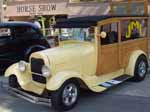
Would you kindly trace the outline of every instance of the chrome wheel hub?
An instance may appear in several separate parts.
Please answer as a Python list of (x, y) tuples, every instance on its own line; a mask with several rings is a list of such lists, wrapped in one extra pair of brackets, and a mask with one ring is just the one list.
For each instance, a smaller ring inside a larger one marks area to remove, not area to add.
[(78, 90), (76, 86), (77, 85), (72, 84), (68, 84), (64, 89), (62, 99), (63, 99), (63, 103), (68, 106), (69, 106), (75, 103), (77, 99), (78, 95)]
[(138, 73), (140, 77), (144, 77), (144, 76), (146, 72), (146, 63), (143, 61), (141, 61), (138, 67)]

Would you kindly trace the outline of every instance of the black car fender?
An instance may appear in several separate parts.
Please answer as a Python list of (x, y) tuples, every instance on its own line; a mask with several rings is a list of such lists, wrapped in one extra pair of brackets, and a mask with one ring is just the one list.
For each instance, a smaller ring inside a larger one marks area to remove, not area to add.
[(48, 48), (42, 45), (33, 45), (25, 49), (24, 54), (24, 58), (27, 62), (29, 60), (29, 56), (34, 52), (37, 52), (38, 51), (47, 49)]

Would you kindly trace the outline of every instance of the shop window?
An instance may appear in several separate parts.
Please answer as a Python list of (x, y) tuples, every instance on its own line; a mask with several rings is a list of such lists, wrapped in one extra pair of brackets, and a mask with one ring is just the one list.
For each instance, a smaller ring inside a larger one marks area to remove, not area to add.
[(139, 15), (143, 16), (143, 15), (147, 14), (147, 7), (146, 9), (147, 5), (147, 1), (145, 0), (132, 1), (130, 0), (131, 1), (127, 0), (121, 0), (121, 2), (117, 2), (116, 0), (113, 0), (112, 4), (112, 8), (111, 11), (112, 9), (112, 14), (119, 15)]
[(127, 5), (123, 3), (122, 4), (120, 3), (121, 4), (116, 4), (113, 8), (114, 14), (119, 15), (127, 15), (128, 14), (127, 9)]
[(132, 20), (124, 20), (122, 21), (121, 36), (122, 41), (131, 40), (132, 39), (136, 39), (144, 37), (148, 36), (147, 35), (147, 20), (141, 19), (137, 20), (136, 19)]
[(111, 23), (113, 24), (109, 24), (101, 26), (101, 32), (106, 32), (107, 35), (106, 38), (101, 38), (101, 45), (104, 45), (116, 43), (118, 42), (118, 23)]
[(144, 8), (143, 1), (142, 3), (138, 3), (130, 4), (130, 8), (132, 16), (133, 15), (144, 15), (145, 11), (145, 6)]

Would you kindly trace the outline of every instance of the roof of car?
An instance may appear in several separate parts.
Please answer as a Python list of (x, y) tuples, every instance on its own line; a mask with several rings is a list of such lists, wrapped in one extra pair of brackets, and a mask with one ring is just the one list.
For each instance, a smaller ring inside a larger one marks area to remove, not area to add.
[(0, 27), (14, 27), (25, 26), (29, 26), (36, 29), (39, 29), (38, 26), (37, 26), (34, 24), (29, 22), (15, 21), (12, 21), (8, 22), (2, 22), (0, 23)]
[[(99, 21), (111, 18), (118, 17), (132, 17), (130, 16), (115, 16), (104, 15), (100, 16), (90, 16), (78, 17), (66, 19), (67, 20), (58, 21), (55, 26), (56, 28), (58, 27), (61, 28), (59, 27), (64, 28), (84, 28), (92, 26), (96, 26), (98, 21)], [(144, 17), (142, 16), (131, 16), (134, 17)]]

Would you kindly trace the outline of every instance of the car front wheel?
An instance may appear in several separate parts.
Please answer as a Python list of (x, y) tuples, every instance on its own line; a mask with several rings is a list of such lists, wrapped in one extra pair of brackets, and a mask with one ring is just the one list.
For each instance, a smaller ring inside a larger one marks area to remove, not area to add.
[(68, 81), (64, 83), (60, 89), (56, 91), (51, 93), (52, 105), (56, 110), (62, 110), (64, 111), (72, 109), (77, 103), (79, 96), (79, 87), (77, 83), (73, 81)]
[(20, 86), (18, 82), (17, 77), (14, 75), (13, 75), (9, 77), (9, 86), (13, 88), (19, 88)]

